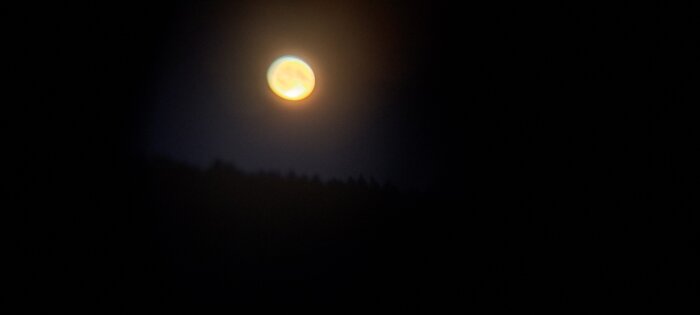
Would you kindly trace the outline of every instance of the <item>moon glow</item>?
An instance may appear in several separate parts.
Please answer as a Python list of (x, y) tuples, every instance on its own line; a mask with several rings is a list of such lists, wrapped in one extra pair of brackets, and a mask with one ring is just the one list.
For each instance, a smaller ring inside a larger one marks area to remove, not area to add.
[(296, 101), (301, 100), (309, 96), (313, 90), (315, 85), (315, 76), (310, 66), (302, 60), (293, 56), (282, 56), (273, 62), (270, 66), (267, 72), (267, 78), (270, 89), (277, 95), (284, 99)]

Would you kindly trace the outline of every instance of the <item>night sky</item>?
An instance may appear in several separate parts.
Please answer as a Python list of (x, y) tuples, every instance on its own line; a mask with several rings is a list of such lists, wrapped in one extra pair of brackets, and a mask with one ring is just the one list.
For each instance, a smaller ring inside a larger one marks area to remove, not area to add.
[[(387, 3), (273, 2), (262, 3), (183, 5), (177, 9), (176, 19), (167, 32), (167, 39), (158, 52), (160, 62), (155, 73), (152, 110), (148, 116), (144, 133), (147, 152), (180, 160), (204, 167), (219, 159), (231, 162), (247, 171), (263, 170), (318, 175), (325, 179), (365, 176), (413, 188), (426, 188), (435, 184), (439, 164), (434, 139), (436, 126), (430, 117), (450, 121), (451, 106), (443, 101), (450, 88), (438, 88), (439, 84), (453, 85), (447, 74), (454, 70), (458, 80), (473, 81), (477, 74), (468, 72), (462, 67), (477, 64), (473, 54), (468, 54), (445, 65), (454, 69), (436, 69), (445, 44), (428, 31), (438, 19), (429, 15), (429, 6), (397, 6)], [(272, 94), (265, 79), (266, 68), (278, 57), (286, 54), (297, 55), (310, 63), (316, 74), (318, 84), (312, 96), (298, 104), (285, 103)]]
[[(160, 32), (144, 40), (154, 45), (144, 94), (139, 101), (141, 119), (136, 137), (145, 156), (162, 156), (206, 167), (217, 159), (229, 162), (249, 172), (274, 171), (343, 179), (362, 176), (390, 182), (408, 189), (439, 190), (456, 172), (499, 173), (526, 163), (584, 163), (609, 149), (621, 150), (638, 144), (624, 133), (645, 132), (666, 109), (654, 104), (673, 94), (682, 104), (689, 74), (683, 62), (689, 56), (690, 38), (673, 29), (684, 29), (688, 19), (674, 19), (662, 12), (651, 18), (644, 16), (652, 7), (576, 8), (543, 4), (506, 6), (470, 4), (458, 9), (442, 4), (377, 2), (272, 1), (260, 3), (243, 1), (232, 4), (221, 2), (173, 5), (162, 22), (143, 21)], [(309, 62), (316, 73), (318, 85), (312, 96), (296, 108), (279, 100), (268, 88), (264, 75), (272, 61), (284, 54), (296, 55)], [(612, 139), (627, 143), (618, 147)]]
[[(11, 100), (4, 104), (8, 180), (13, 207), (4, 210), (22, 223), (10, 236), (21, 259), (8, 268), (19, 279), (10, 283), (22, 309), (130, 311), (145, 303), (152, 310), (200, 312), (210, 302), (237, 310), (235, 297), (249, 296), (251, 305), (265, 304), (270, 296), (302, 304), (323, 295), (336, 310), (376, 310), (380, 313), (442, 313), (435, 308), (502, 311), (543, 310), (682, 311), (694, 307), (696, 230), (698, 125), (697, 4), (654, 4), (464, 3), (381, 1), (175, 1), (163, 3), (10, 4), (6, 28)], [(293, 104), (272, 94), (265, 79), (268, 66), (281, 55), (296, 55), (308, 62), (316, 74), (316, 88), (308, 98)]]

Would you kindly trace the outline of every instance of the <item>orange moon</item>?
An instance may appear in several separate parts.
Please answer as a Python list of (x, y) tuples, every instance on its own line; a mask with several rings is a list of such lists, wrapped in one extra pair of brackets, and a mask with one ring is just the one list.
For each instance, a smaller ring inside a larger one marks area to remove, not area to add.
[(301, 100), (309, 96), (312, 92), (315, 86), (315, 78), (314, 73), (310, 66), (302, 60), (294, 56), (282, 56), (273, 62), (270, 66), (267, 72), (267, 78), (270, 89), (277, 95), (283, 99), (295, 101)]

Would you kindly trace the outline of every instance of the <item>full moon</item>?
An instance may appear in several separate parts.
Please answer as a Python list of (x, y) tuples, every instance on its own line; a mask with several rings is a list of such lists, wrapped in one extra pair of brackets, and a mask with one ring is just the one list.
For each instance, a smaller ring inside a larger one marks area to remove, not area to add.
[(301, 100), (309, 96), (313, 90), (315, 85), (315, 76), (310, 66), (302, 60), (293, 56), (282, 56), (273, 62), (270, 66), (267, 72), (267, 79), (271, 90), (281, 98), (294, 101)]

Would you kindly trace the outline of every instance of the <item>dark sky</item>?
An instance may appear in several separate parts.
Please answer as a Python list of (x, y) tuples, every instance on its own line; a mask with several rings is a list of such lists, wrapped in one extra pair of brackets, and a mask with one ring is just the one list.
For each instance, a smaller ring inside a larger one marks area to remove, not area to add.
[[(267, 170), (290, 171), (308, 175), (319, 174), (324, 178), (371, 177), (413, 187), (426, 187), (433, 183), (438, 163), (433, 147), (434, 125), (425, 125), (432, 118), (450, 114), (442, 100), (450, 89), (438, 90), (436, 86), (452, 79), (446, 75), (454, 70), (458, 78), (468, 78), (475, 74), (460, 73), (464, 63), (475, 63), (469, 55), (442, 65), (443, 39), (431, 34), (431, 27), (438, 31), (438, 18), (430, 15), (433, 8), (421, 5), (399, 5), (381, 2), (347, 3), (270, 1), (260, 5), (254, 2), (233, 5), (221, 3), (181, 5), (169, 25), (166, 39), (158, 52), (160, 61), (156, 70), (152, 94), (153, 108), (145, 122), (144, 137), (147, 152), (206, 166), (216, 158), (231, 162), (247, 171)], [(297, 55), (310, 63), (316, 72), (317, 86), (313, 95), (296, 108), (277, 99), (269, 90), (264, 76), (270, 63), (285, 54)]]
[[(676, 121), (693, 117), (686, 114), (693, 84), (694, 37), (686, 32), (691, 29), (693, 8), (680, 5), (567, 6), (560, 4), (470, 4), (455, 6), (448, 3), (372, 1), (347, 3), (319, 1), (237, 2), (144, 4), (112, 3), (91, 7), (77, 5), (14, 9), (20, 32), (14, 32), (17, 81), (39, 89), (23, 92), (22, 104), (15, 107), (31, 122), (18, 125), (22, 135), (18, 145), (35, 158), (49, 155), (66, 163), (79, 165), (93, 158), (160, 155), (206, 167), (216, 158), (233, 163), (247, 171), (273, 170), (322, 175), (326, 178), (364, 175), (410, 187), (443, 188), (456, 178), (466, 181), (487, 179), (493, 174), (544, 168), (557, 175), (556, 166), (581, 165), (596, 169), (590, 161), (605, 161), (606, 156), (639, 158), (650, 152), (651, 143), (690, 150), (677, 135), (688, 134), (692, 124)], [(264, 76), (268, 66), (277, 56), (292, 53), (308, 60), (318, 75), (317, 89), (298, 111), (281, 105), (268, 89)]]
[[(668, 76), (664, 71), (675, 71), (674, 58), (663, 47), (683, 52), (690, 39), (674, 32), (663, 33), (660, 27), (682, 28), (687, 21), (643, 14), (654, 7), (619, 6), (578, 8), (552, 4), (460, 5), (425, 3), (293, 1), (243, 2), (234, 5), (223, 2), (175, 5), (167, 19), (147, 25), (159, 29), (152, 76), (148, 83), (143, 129), (139, 131), (146, 152), (204, 166), (217, 159), (231, 162), (247, 171), (270, 170), (340, 178), (363, 175), (413, 188), (435, 188), (456, 172), (469, 171), (488, 172), (485, 167), (499, 171), (525, 163), (565, 163), (578, 163), (609, 149), (621, 149), (608, 140), (616, 137), (634, 147), (634, 140), (624, 140), (627, 126), (644, 127), (650, 114), (663, 109), (649, 103), (685, 83), (674, 86), (668, 80), (685, 80), (685, 75)], [(299, 109), (289, 109), (269, 91), (264, 75), (271, 61), (284, 54), (298, 55), (309, 62), (317, 73), (317, 90)]]

